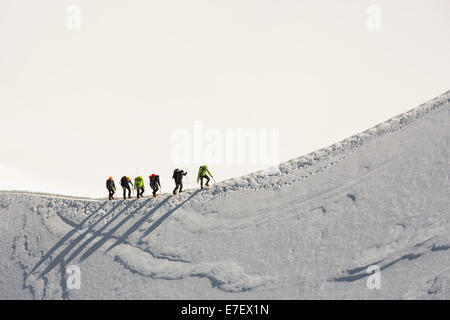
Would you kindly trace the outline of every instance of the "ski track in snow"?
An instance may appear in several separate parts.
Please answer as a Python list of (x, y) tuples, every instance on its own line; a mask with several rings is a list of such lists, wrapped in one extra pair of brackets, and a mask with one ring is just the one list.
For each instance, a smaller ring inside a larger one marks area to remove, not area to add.
[(206, 278), (210, 281), (212, 286), (227, 292), (239, 292), (248, 291), (266, 284), (270, 282), (271, 278), (258, 275), (249, 275), (244, 272), (243, 268), (233, 261), (226, 261), (214, 263), (203, 263), (193, 264), (185, 262), (172, 261), (168, 260), (163, 261), (145, 253), (137, 248), (128, 248), (122, 245), (114, 250), (115, 257), (114, 260), (118, 262), (131, 271), (150, 278), (157, 279), (173, 280), (182, 279), (186, 277), (191, 277)]
[(350, 282), (356, 281), (367, 277), (370, 275), (366, 271), (369, 266), (374, 265), (379, 266), (381, 272), (382, 271), (403, 260), (407, 260), (411, 261), (436, 252), (450, 250), (450, 239), (443, 237), (436, 237), (417, 244), (411, 248), (399, 254), (392, 255), (385, 259), (379, 261), (375, 261), (367, 265), (361, 267), (357, 267), (343, 271), (340, 276), (335, 277), (329, 280), (339, 282), (341, 281)]

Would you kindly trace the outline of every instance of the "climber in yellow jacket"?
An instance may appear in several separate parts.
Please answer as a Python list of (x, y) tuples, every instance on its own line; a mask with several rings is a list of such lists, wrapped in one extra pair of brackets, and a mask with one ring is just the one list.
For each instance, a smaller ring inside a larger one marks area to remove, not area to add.
[(144, 187), (144, 178), (143, 180), (142, 176), (139, 176), (134, 179), (134, 188), (137, 192), (137, 198), (143, 197), (143, 194), (145, 190)]
[(206, 183), (205, 186), (209, 186), (210, 177), (213, 178), (213, 177), (208, 168), (207, 165), (204, 165), (199, 167), (198, 177), (197, 178), (197, 184), (200, 180), (201, 188), (202, 190), (203, 188), (203, 179), (206, 179)]

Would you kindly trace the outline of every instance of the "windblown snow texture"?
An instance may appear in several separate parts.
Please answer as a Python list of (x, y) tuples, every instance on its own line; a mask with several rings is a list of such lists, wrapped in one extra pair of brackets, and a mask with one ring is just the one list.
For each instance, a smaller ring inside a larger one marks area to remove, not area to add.
[[(448, 127), (450, 91), (437, 98), (377, 126), (329, 147), (282, 164), (278, 167), (219, 183), (206, 190), (190, 190), (177, 196), (163, 195), (158, 198), (110, 202), (98, 199), (85, 199), (19, 192), (0, 192), (0, 299), (7, 299), (331, 299), (450, 299), (450, 236), (448, 190)], [(369, 290), (366, 285), (368, 276), (367, 267), (377, 265), (381, 271), (381, 289)], [(80, 266), (81, 273), (81, 289), (68, 288), (66, 268), (72, 265)]]

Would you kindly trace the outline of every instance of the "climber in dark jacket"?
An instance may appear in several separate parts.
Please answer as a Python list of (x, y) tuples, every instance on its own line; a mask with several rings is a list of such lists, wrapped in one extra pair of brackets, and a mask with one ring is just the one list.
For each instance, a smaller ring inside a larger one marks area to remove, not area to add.
[(131, 198), (131, 188), (133, 185), (130, 178), (126, 176), (125, 176), (121, 178), (121, 185), (123, 189), (123, 198), (126, 199), (126, 192), (128, 189), (128, 198)]
[(113, 197), (115, 193), (116, 189), (115, 184), (113, 178), (114, 177), (110, 177), (106, 182), (106, 187), (109, 193), (109, 200), (113, 200)]
[(152, 188), (153, 192), (153, 197), (157, 198), (157, 191), (161, 188), (159, 175), (153, 174), (149, 176), (150, 180), (150, 187)]
[[(183, 184), (182, 182), (183, 176), (186, 176), (187, 172), (182, 171), (184, 170), (175, 169), (173, 175), (173, 179), (175, 180), (175, 184), (176, 184), (175, 188), (173, 191), (174, 196), (177, 192), (183, 192)], [(179, 191), (178, 190), (179, 188)]]

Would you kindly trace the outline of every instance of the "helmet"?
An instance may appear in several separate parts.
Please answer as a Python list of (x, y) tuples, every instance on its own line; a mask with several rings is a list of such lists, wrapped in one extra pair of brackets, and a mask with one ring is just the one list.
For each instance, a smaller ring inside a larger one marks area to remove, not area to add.
[(109, 177), (109, 180), (113, 181), (113, 177), (111, 177), (113, 176)]
[(129, 181), (131, 180), (130, 177), (126, 177), (126, 180)]
[(149, 178), (154, 177), (156, 177), (156, 174), (153, 174), (149, 176)]

